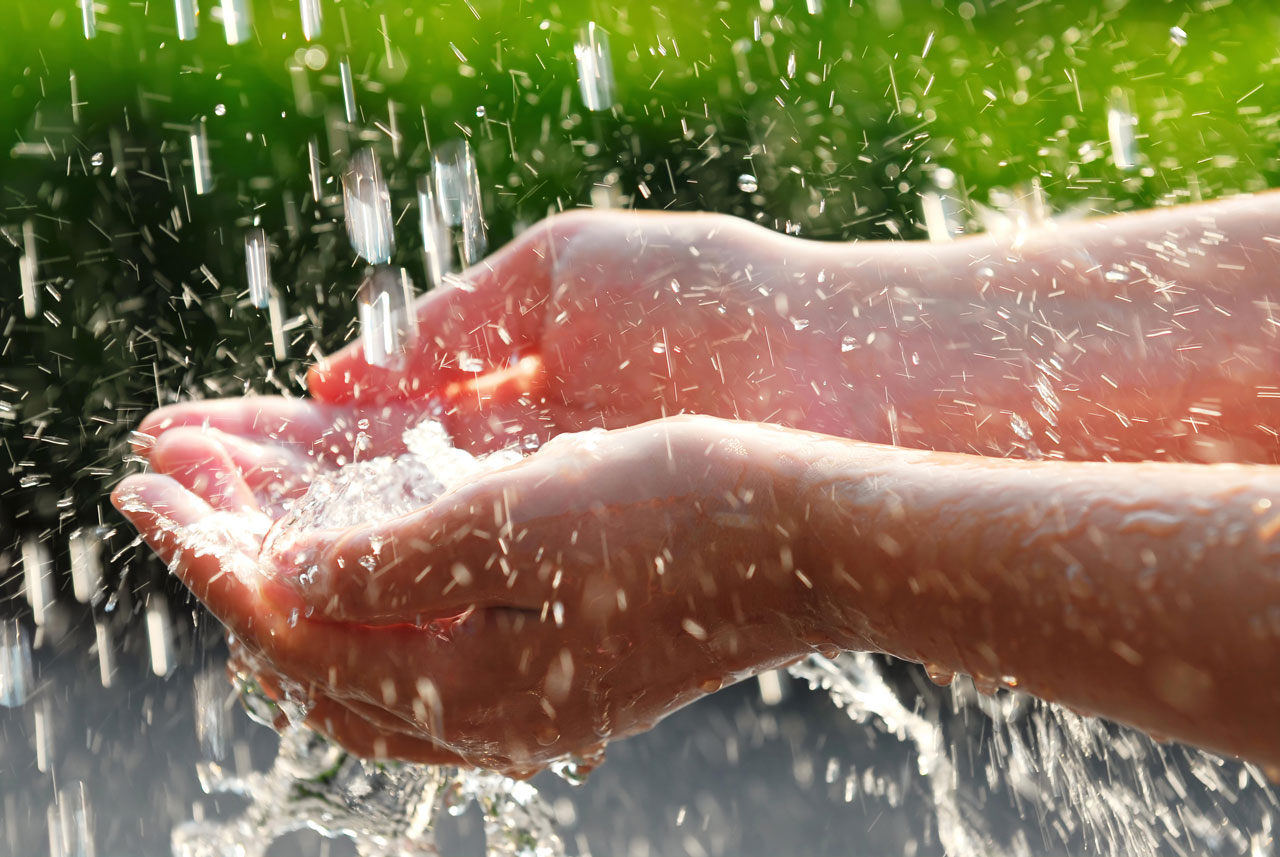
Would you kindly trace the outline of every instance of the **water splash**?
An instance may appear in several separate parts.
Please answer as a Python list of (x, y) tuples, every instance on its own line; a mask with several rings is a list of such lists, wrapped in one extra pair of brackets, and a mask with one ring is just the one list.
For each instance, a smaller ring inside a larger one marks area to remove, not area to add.
[[(1147, 854), (1217, 852), (1270, 854), (1273, 847), (1269, 829), (1252, 835), (1230, 820), (1230, 810), (1251, 795), (1268, 813), (1280, 808), (1275, 792), (1261, 771), (1252, 765), (1230, 765), (1212, 754), (1182, 746), (1164, 746), (1139, 733), (1020, 694), (991, 688), (986, 696), (968, 679), (955, 680), (947, 691), (929, 694), (895, 688), (877, 657), (866, 654), (844, 654), (832, 660), (814, 656), (790, 668), (792, 674), (825, 691), (852, 719), (912, 745), (922, 785), (932, 805), (940, 842), (948, 854), (1031, 854), (1044, 852)], [(1002, 826), (995, 822), (1003, 804), (1020, 819), (1035, 819), (1045, 843), (1033, 845), (1022, 825)]]
[[(261, 857), (273, 841), (291, 832), (309, 828), (327, 837), (349, 836), (361, 857), (423, 857), (437, 854), (433, 828), (442, 811), (458, 814), (474, 801), (483, 810), (488, 854), (516, 857), (556, 857), (565, 851), (554, 829), (554, 813), (532, 785), (487, 772), (395, 762), (372, 762), (355, 757), (308, 729), (290, 726), (281, 731), (279, 752), (269, 771), (236, 776), (215, 762), (201, 762), (198, 771), (202, 787), (209, 794), (237, 794), (249, 800), (249, 809), (228, 822), (188, 822), (175, 829), (171, 843), (174, 857), (221, 857), (228, 854)], [(273, 704), (253, 688), (245, 688), (251, 717), (264, 723), (277, 714)]]

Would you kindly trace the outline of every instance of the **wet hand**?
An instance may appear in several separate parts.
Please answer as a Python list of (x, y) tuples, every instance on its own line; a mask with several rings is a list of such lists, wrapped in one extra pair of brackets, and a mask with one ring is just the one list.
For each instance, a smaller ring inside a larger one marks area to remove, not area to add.
[[(238, 660), (271, 693), (291, 692), (313, 703), (308, 722), (361, 754), (444, 762), (455, 758), (519, 775), (566, 754), (592, 755), (605, 741), (643, 730), (674, 709), (726, 683), (809, 652), (819, 623), (811, 591), (792, 566), (791, 545), (801, 525), (792, 512), (790, 463), (765, 437), (772, 429), (705, 418), (678, 418), (622, 430), (563, 437), (518, 463), (468, 481), (413, 514), (341, 530), (277, 532), (263, 544), (270, 523), (236, 459), (220, 439), (191, 429), (163, 436), (151, 460), (168, 474), (133, 477), (116, 490), (116, 502), (203, 601), (227, 624), (244, 654)], [(218, 510), (260, 523), (217, 536)], [(174, 528), (194, 526), (214, 534), (195, 548)]]
[(411, 401), (437, 395), (447, 400), (446, 424), (461, 446), (475, 451), (500, 447), (531, 433), (543, 440), (562, 431), (620, 427), (683, 412), (805, 426), (831, 389), (842, 389), (839, 338), (816, 334), (820, 317), (814, 285), (832, 247), (788, 238), (732, 217), (704, 214), (581, 213), (553, 217), (531, 228), (493, 256), (422, 299), (418, 306), (419, 332), (411, 351), (393, 368), (370, 367), (358, 342), (319, 363), (308, 379), (313, 396), (328, 403)]

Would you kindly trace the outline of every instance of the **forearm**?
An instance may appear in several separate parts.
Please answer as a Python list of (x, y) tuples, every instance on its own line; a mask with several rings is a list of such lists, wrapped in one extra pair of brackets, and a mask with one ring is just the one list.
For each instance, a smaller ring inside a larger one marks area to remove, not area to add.
[(818, 441), (804, 491), (811, 525), (807, 562), (838, 620), (830, 631), (841, 645), (866, 645), (949, 672), (966, 673), (1165, 735), (1269, 764), (1280, 764), (1280, 690), (1271, 679), (1280, 665), (1280, 470), (1262, 466), (1145, 465), (995, 461), (968, 456), (918, 453), (841, 441)]
[(789, 314), (818, 320), (813, 329), (827, 352), (841, 354), (807, 428), (914, 447), (1000, 455), (1023, 449), (1071, 459), (1279, 460), (1280, 293), (1272, 294), (1273, 273), (1280, 258), (1280, 195), (1266, 195), (1064, 224), (1015, 238), (977, 236), (940, 244), (874, 242), (813, 248), (803, 267), (810, 272), (789, 298)]

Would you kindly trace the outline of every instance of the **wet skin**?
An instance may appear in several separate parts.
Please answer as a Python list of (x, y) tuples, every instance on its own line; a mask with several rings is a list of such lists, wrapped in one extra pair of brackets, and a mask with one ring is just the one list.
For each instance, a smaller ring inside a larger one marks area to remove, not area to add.
[[(260, 560), (273, 574), (236, 576), (234, 558), (184, 551), (176, 571), (233, 632), (239, 668), (254, 672), (271, 693), (291, 687), (315, 702), (309, 722), (363, 755), (464, 761), (524, 774), (567, 752), (590, 754), (603, 740), (633, 733), (719, 685), (818, 650), (871, 648), (994, 680), (1161, 733), (1272, 764), (1280, 763), (1280, 695), (1256, 675), (1274, 674), (1280, 619), (1273, 544), (1280, 525), (1276, 470), (1279, 357), (1266, 289), (1280, 198), (1266, 196), (1076, 224), (1014, 241), (977, 237), (944, 244), (826, 245), (797, 241), (714, 215), (575, 215), (548, 220), (420, 304), (417, 350), (393, 370), (366, 367), (355, 345), (312, 370), (313, 401), (250, 399), (171, 406), (143, 422), (153, 474), (125, 480), (115, 499), (161, 554), (176, 559), (165, 519), (187, 526), (223, 509), (274, 518), (314, 471), (349, 460), (359, 432), (381, 453), (395, 452), (400, 432), (434, 402), (461, 445), (481, 453), (535, 433), (541, 440), (595, 426), (608, 432), (552, 440), (524, 461), (465, 483), (424, 509), (391, 521), (272, 540)], [(1247, 462), (1254, 466), (1082, 463), (1101, 458)], [(869, 441), (981, 455), (930, 454), (859, 442)], [(246, 536), (239, 562), (253, 564), (261, 542)], [(1031, 451), (1063, 461), (999, 461)]]

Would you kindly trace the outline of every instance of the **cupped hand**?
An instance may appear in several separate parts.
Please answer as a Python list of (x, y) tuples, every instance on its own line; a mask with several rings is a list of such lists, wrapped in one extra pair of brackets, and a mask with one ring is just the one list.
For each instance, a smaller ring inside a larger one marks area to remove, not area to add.
[(828, 246), (789, 238), (732, 217), (708, 214), (589, 213), (559, 215), (535, 225), (499, 252), (423, 298), (418, 305), (418, 334), (410, 352), (389, 369), (368, 365), (358, 342), (319, 363), (308, 378), (313, 397), (331, 403), (410, 401), (434, 394), (447, 400), (446, 422), (461, 446), (474, 450), (493, 449), (533, 433), (543, 440), (558, 433), (596, 427), (617, 428), (683, 412), (822, 429), (820, 412), (842, 388), (839, 338), (815, 334), (825, 315), (819, 308), (823, 264), (832, 252)]
[(808, 580), (794, 568), (792, 545), (804, 524), (792, 506), (799, 464), (777, 449), (771, 428), (698, 417), (661, 420), (628, 429), (561, 436), (524, 460), (466, 481), (415, 513), (345, 529), (277, 533), (263, 548), (269, 518), (243, 464), (258, 455), (269, 459), (278, 447), (191, 427), (160, 436), (151, 463), (166, 474), (131, 477), (116, 490), (115, 502), (202, 601), (230, 628), (247, 664), (268, 692), (293, 694), (313, 705), (307, 721), (361, 755), (468, 763), (524, 775), (567, 753), (590, 756), (608, 740), (643, 730), (677, 707), (736, 679), (800, 656), (819, 642), (820, 613)]

